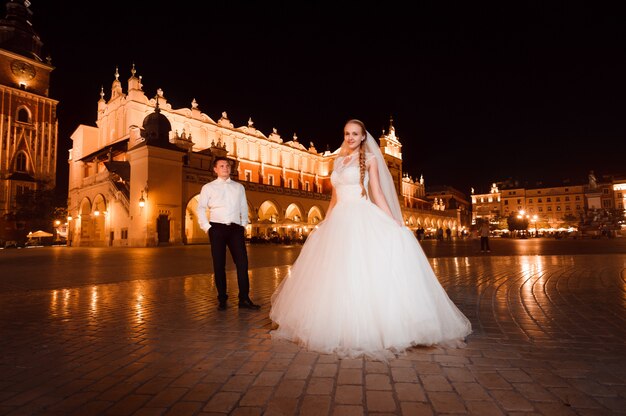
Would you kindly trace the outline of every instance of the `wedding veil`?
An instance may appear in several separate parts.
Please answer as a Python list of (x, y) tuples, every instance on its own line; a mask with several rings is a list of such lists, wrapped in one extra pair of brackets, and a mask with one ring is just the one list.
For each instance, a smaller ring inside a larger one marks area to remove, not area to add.
[(384, 195), (386, 201), (390, 209), (394, 219), (404, 225), (404, 222), (398, 196), (394, 182), (381, 151), (379, 145), (370, 133), (366, 130), (367, 137), (365, 145), (367, 147), (364, 149), (374, 155), (377, 163), (378, 169), (380, 186)]

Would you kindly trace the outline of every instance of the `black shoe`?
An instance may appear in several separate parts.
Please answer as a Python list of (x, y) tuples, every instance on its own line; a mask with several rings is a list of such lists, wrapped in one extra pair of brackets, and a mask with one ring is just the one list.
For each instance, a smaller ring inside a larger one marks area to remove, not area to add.
[(262, 306), (253, 303), (252, 301), (248, 299), (249, 300), (240, 300), (238, 306), (240, 307), (238, 308), (251, 309), (258, 310)]
[(227, 306), (227, 304), (225, 300), (224, 302), (220, 301), (218, 305), (218, 307), (217, 309), (221, 311), (224, 310), (226, 310)]

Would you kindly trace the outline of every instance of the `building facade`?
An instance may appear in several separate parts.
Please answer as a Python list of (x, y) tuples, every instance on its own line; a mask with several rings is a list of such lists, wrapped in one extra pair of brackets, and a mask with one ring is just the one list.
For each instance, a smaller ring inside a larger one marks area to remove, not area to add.
[[(168, 102), (163, 91), (159, 89), (153, 99), (147, 96), (133, 66), (124, 93), (117, 69), (107, 101), (103, 90), (97, 105), (97, 126), (80, 125), (71, 136), (73, 144), (69, 152), (68, 215), (68, 243), (75, 246), (152, 246), (162, 244), (183, 244), (206, 243), (207, 239), (194, 217), (201, 186), (215, 178), (211, 163), (216, 156), (226, 156), (234, 162), (233, 178), (245, 184), (249, 206), (249, 223), (247, 233), (250, 238), (281, 238), (291, 240), (303, 239), (315, 225), (325, 217), (331, 194), (330, 175), (337, 152), (318, 152), (314, 144), (303, 145), (296, 135), (285, 141), (275, 128), (268, 136), (256, 129), (251, 118), (245, 126), (235, 127), (225, 111), (217, 121), (202, 112), (194, 99), (188, 108), (174, 109)], [(415, 182), (403, 175), (401, 145), (391, 121), (389, 130), (378, 139), (396, 185), (406, 223), (410, 228), (445, 226), (456, 230), (460, 224), (457, 210), (434, 210), (425, 196), (424, 182)]]
[(0, 242), (24, 239), (34, 220), (21, 212), (18, 204), (20, 197), (26, 194), (53, 189), (56, 183), (56, 170), (58, 131), (58, 124), (56, 112), (58, 101), (48, 97), (49, 89), (50, 75), (54, 68), (49, 59), (43, 60), (42, 55), (43, 43), (33, 29), (30, 20), (32, 13), (28, 6), (29, 2), (6, 2), (6, 16), (0, 20)]
[(626, 205), (626, 178), (621, 176), (606, 176), (598, 180), (592, 171), (589, 175), (587, 183), (540, 187), (512, 187), (502, 183), (493, 183), (488, 193), (477, 194), (472, 191), (471, 197), (472, 207), (472, 224), (482, 220), (488, 220), (492, 225), (501, 224), (511, 215), (524, 215), (529, 221), (531, 229), (540, 230), (551, 230), (595, 222), (588, 217), (600, 216), (600, 211), (617, 217), (626, 215), (624, 209)]

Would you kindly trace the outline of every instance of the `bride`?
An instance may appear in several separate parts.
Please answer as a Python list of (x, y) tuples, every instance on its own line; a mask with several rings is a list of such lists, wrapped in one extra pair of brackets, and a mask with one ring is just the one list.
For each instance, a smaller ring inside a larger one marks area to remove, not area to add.
[(471, 333), (471, 324), (450, 299), (435, 275), (421, 247), (412, 233), (404, 224), (394, 184), (378, 145), (360, 120), (349, 120), (344, 127), (344, 140), (331, 175), (332, 195), (326, 217), (310, 235), (288, 274), (273, 294), (270, 318), (278, 327), (270, 333), (273, 339), (286, 339), (297, 343), (312, 351), (337, 354), (340, 358), (354, 358), (364, 356), (384, 361), (399, 354), (416, 345), (439, 345), (461, 347), (466, 336)]

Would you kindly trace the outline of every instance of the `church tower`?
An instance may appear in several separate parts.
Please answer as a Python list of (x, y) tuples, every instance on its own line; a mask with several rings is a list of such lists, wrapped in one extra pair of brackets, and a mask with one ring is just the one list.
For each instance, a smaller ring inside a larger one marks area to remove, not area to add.
[(379, 140), (381, 151), (384, 157), (394, 182), (396, 188), (396, 192), (400, 195), (402, 190), (401, 186), (402, 182), (402, 154), (401, 150), (402, 146), (399, 139), (395, 133), (395, 128), (393, 124), (393, 118), (390, 118), (388, 133), (383, 132), (383, 133)]
[(0, 242), (8, 240), (23, 240), (32, 225), (29, 217), (20, 213), (18, 205), (19, 197), (26, 193), (52, 189), (55, 188), (58, 132), (58, 123), (56, 113), (58, 101), (48, 97), (50, 74), (54, 68), (49, 59), (42, 59), (42, 42), (31, 24), (32, 11), (28, 0), (6, 2), (6, 10), (4, 18), (0, 19)]

